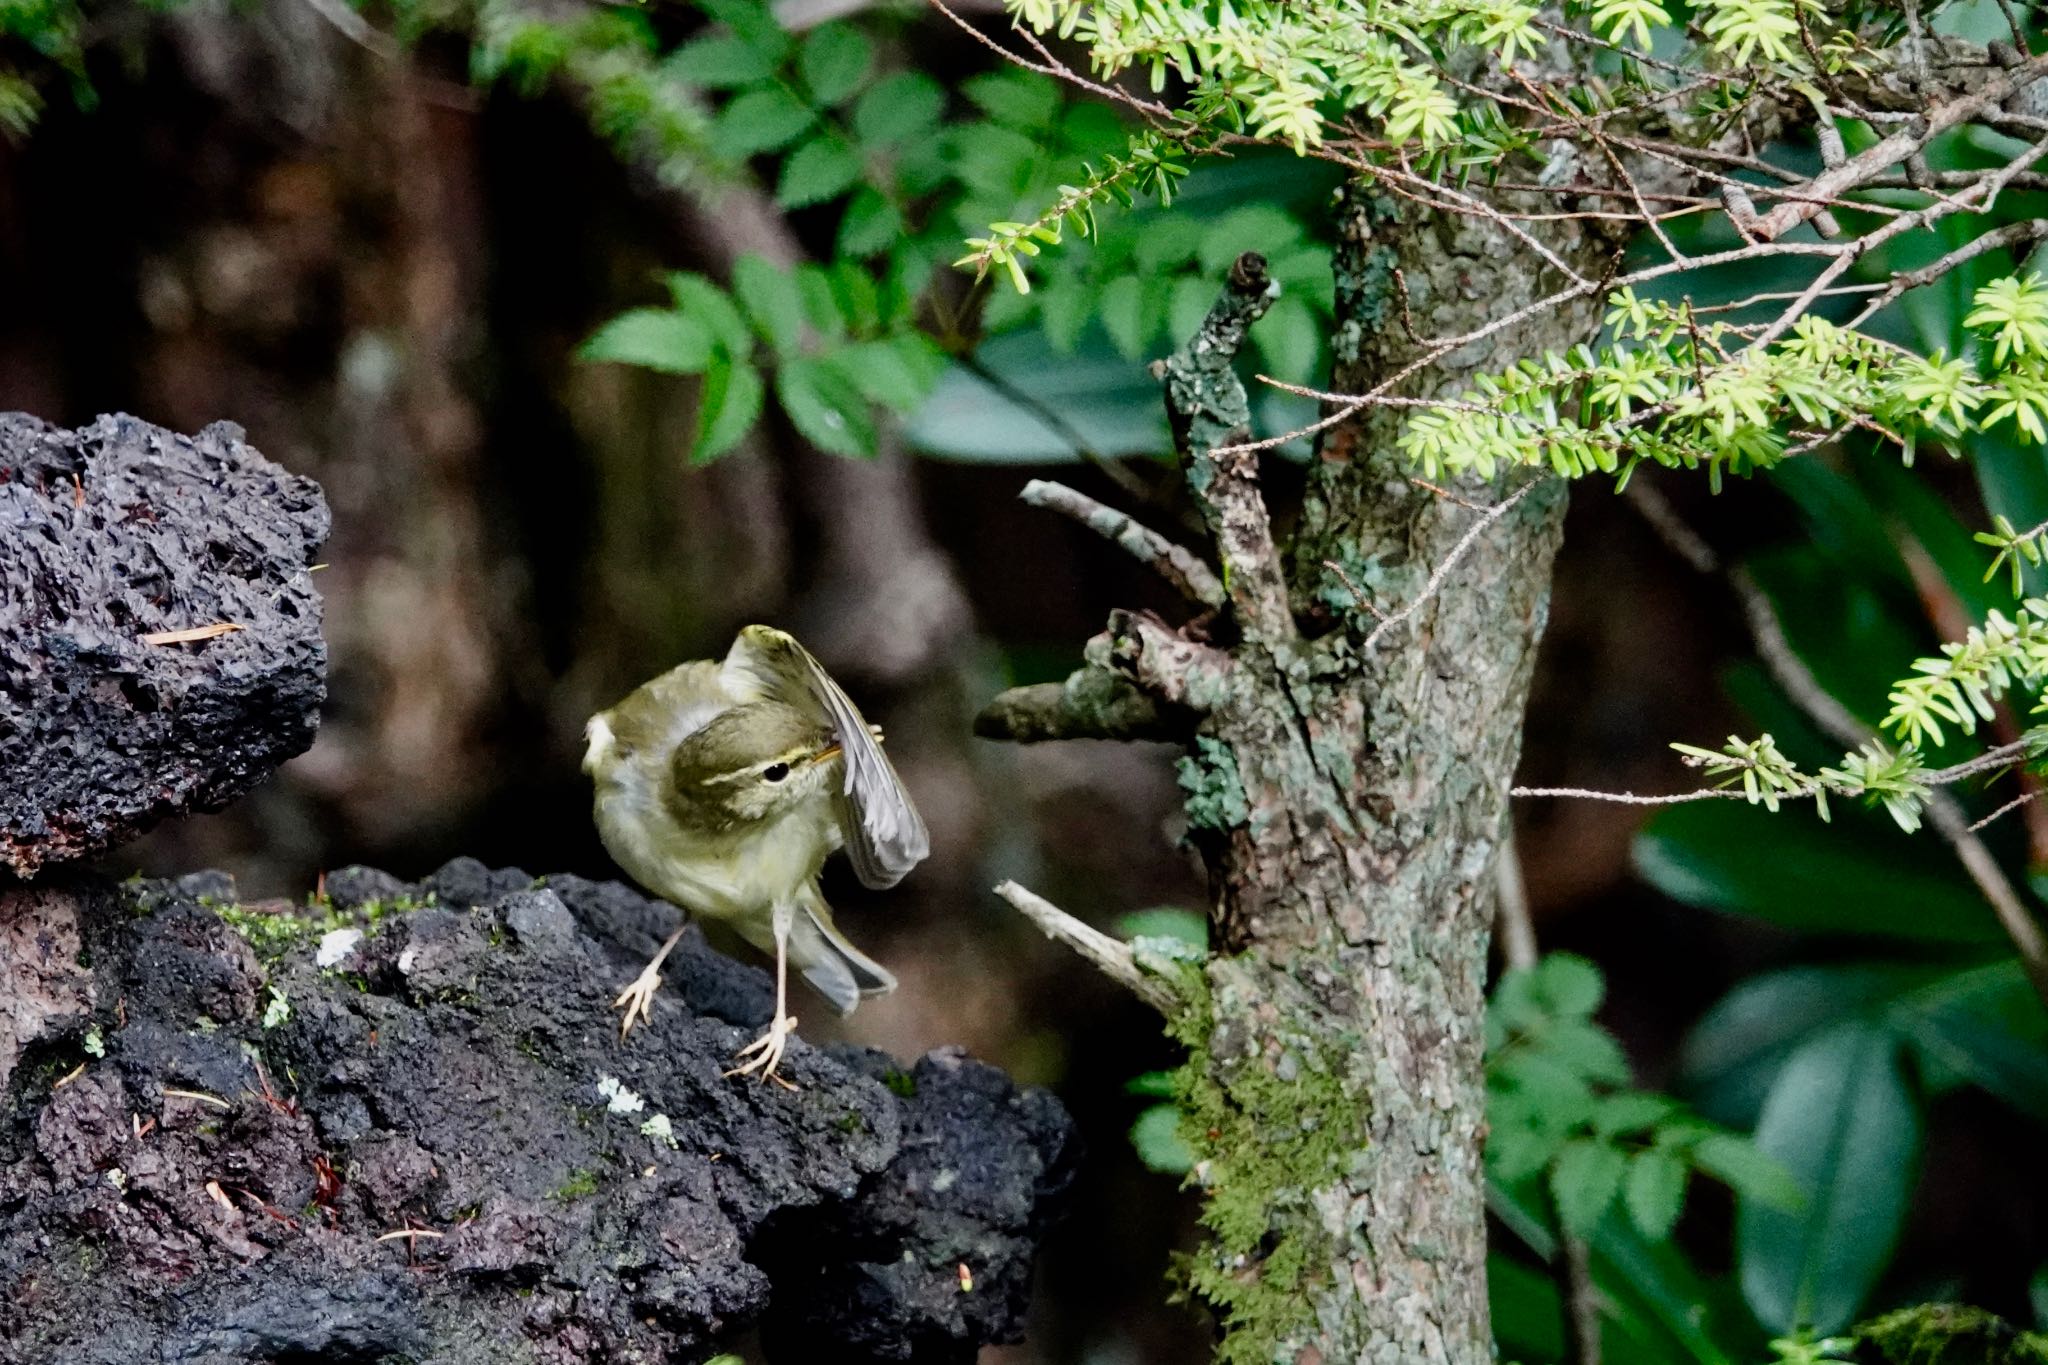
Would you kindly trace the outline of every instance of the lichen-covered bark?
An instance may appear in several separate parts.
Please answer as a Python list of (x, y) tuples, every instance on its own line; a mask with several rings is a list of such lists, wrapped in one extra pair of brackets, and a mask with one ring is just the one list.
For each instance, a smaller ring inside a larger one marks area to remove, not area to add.
[[(1539, 486), (1473, 545), (1438, 594), (1367, 648), (1378, 619), (1407, 607), (1482, 511), (1511, 490), (1474, 483), (1446, 498), (1417, 486), (1392, 444), (1398, 420), (1375, 408), (1329, 432), (1313, 469), (1286, 576), (1293, 621), (1283, 628), (1238, 614), (1242, 638), (1208, 674), (1208, 712), (1183, 770), (1191, 829), (1212, 873), (1219, 952), (1177, 1030), (1192, 1050), (1181, 1099), (1192, 1115), (1211, 1241), (1190, 1266), (1191, 1284), (1224, 1319), (1220, 1360), (1477, 1364), (1492, 1358), (1484, 1273), (1482, 1025), (1492, 878), (1564, 503), (1562, 485)], [(1505, 233), (1481, 221), (1425, 216), (1355, 192), (1342, 207), (1336, 390), (1361, 393), (1421, 351), (1406, 325), (1425, 337), (1462, 334), (1557, 287), (1559, 280)], [(1534, 330), (1462, 351), (1400, 392), (1430, 394), (1536, 347), (1581, 340), (1598, 317), (1591, 304), (1550, 316)], [(1602, 242), (1567, 238), (1551, 246), (1595, 274)], [(1190, 442), (1190, 484), (1205, 492), (1202, 449)], [(1226, 567), (1238, 524), (1217, 520)]]

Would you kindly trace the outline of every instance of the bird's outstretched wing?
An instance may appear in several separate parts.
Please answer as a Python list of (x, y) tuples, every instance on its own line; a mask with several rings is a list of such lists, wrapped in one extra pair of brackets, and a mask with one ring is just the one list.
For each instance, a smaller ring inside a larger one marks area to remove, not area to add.
[(724, 660), (729, 690), (780, 701), (816, 716), (828, 726), (842, 749), (845, 780), (833, 797), (845, 847), (857, 876), (865, 886), (878, 889), (893, 886), (930, 852), (928, 831), (892, 765), (854, 703), (807, 650), (787, 633), (759, 625), (744, 628)]

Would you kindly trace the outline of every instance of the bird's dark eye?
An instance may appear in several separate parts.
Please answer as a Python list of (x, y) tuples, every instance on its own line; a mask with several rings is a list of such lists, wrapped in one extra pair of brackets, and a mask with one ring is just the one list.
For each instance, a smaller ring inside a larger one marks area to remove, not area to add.
[(779, 762), (769, 766), (763, 770), (762, 775), (769, 783), (778, 783), (786, 779), (790, 772), (789, 764)]

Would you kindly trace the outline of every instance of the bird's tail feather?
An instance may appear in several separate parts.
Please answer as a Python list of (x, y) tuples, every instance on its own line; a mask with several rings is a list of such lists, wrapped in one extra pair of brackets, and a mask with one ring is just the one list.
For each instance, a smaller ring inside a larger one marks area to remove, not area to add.
[(893, 992), (898, 983), (891, 973), (855, 948), (835, 927), (821, 901), (805, 905), (791, 930), (790, 947), (791, 960), (810, 984), (843, 1015), (852, 1013), (862, 997)]

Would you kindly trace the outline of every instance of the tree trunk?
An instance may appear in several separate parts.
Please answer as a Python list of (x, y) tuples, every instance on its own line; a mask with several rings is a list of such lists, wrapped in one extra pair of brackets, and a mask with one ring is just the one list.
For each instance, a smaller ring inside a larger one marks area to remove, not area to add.
[[(1474, 482), (1448, 497), (1417, 486), (1393, 443), (1402, 409), (1375, 407), (1325, 433), (1295, 536), (1286, 590), (1304, 634), (1280, 641), (1249, 627), (1183, 770), (1190, 820), (1211, 872), (1219, 952), (1206, 966), (1207, 1001), (1180, 1024), (1200, 1072), (1188, 1080), (1212, 1241), (1191, 1266), (1192, 1286), (1224, 1315), (1223, 1361), (1485, 1362), (1492, 1357), (1485, 1283), (1483, 989), (1495, 868), (1565, 500), (1563, 484), (1547, 480), (1472, 540), (1434, 592), (1426, 584), (1505, 489)], [(1341, 206), (1335, 389), (1362, 394), (1424, 350), (1424, 340), (1468, 332), (1555, 289), (1561, 280), (1493, 224), (1400, 208), (1353, 191)], [(1598, 316), (1596, 298), (1492, 344), (1469, 345), (1400, 387), (1403, 394), (1439, 393), (1530, 350), (1585, 340)], [(1570, 236), (1551, 244), (1576, 268), (1593, 261), (1602, 243)], [(1191, 448), (1190, 484), (1201, 483), (1202, 455)]]
[[(1153, 616), (1119, 611), (1066, 685), (1012, 690), (983, 713), (984, 732), (1015, 738), (1158, 735), (1177, 723), (1191, 744), (1180, 770), (1190, 834), (1211, 876), (1213, 953), (1200, 969), (1123, 948), (1013, 887), (1003, 893), (1041, 925), (1126, 981), (1149, 969), (1163, 976), (1170, 1028), (1191, 1054), (1177, 1081), (1210, 1241), (1184, 1266), (1187, 1287), (1219, 1314), (1218, 1360), (1233, 1365), (1299, 1362), (1477, 1365), (1492, 1358), (1485, 1280), (1483, 990), (1495, 871), (1565, 499), (1562, 483), (1527, 470), (1445, 489), (1421, 486), (1394, 445), (1404, 408), (1366, 405), (1324, 433), (1288, 553), (1277, 548), (1247, 431), (1248, 401), (1232, 364), (1246, 332), (1273, 297), (1261, 258), (1244, 255), (1195, 339), (1158, 367), (1189, 487), (1222, 567), (1223, 606), (1182, 573), (1185, 553), (1067, 489), (1036, 492), (1155, 565), (1205, 612), (1179, 631)], [(1568, 268), (1590, 285), (1607, 244), (1579, 220), (1564, 220), (1536, 252), (1530, 232), (1503, 219), (1435, 213), (1354, 187), (1340, 203), (1335, 388), (1364, 394), (1422, 356), (1445, 351), (1390, 391), (1408, 397), (1438, 395), (1526, 353), (1590, 338), (1601, 293), (1478, 343), (1444, 346), (1557, 290)]]

